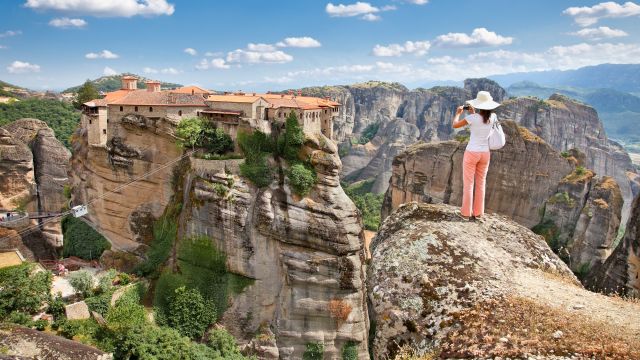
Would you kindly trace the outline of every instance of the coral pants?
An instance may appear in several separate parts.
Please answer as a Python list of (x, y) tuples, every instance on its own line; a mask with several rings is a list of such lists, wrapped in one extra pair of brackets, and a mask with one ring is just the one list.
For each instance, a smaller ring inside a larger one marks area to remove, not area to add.
[[(486, 178), (490, 161), (490, 152), (479, 152), (465, 151), (463, 161), (463, 195), (461, 213), (464, 216), (471, 216), (472, 214), (477, 217), (484, 215), (484, 206), (485, 194)], [(474, 184), (475, 186), (475, 195), (474, 192)]]

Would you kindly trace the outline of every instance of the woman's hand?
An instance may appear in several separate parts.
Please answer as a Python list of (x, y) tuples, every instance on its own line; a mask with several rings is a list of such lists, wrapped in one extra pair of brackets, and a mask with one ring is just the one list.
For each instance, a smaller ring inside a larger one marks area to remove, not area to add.
[(475, 114), (475, 112), (476, 112), (474, 107), (469, 104), (469, 107), (468, 112), (471, 114)]
[(464, 106), (459, 106), (458, 108), (457, 106), (456, 113), (455, 115), (458, 116), (462, 114), (464, 110), (463, 107)]

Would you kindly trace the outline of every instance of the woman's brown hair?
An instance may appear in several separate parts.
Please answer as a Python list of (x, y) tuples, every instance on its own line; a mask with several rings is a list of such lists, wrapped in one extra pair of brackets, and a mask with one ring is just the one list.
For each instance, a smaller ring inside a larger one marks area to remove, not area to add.
[(492, 115), (493, 111), (491, 110), (479, 109), (479, 113), (482, 117), (485, 124), (488, 124), (490, 120), (490, 116)]

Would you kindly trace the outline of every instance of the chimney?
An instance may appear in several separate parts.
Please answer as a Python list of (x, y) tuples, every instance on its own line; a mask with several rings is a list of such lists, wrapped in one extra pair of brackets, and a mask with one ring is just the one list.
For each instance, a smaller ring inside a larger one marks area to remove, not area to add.
[(149, 80), (145, 82), (145, 83), (147, 87), (147, 91), (150, 92), (160, 92), (161, 90), (161, 84), (159, 81), (153, 80)]
[(127, 75), (123, 76), (122, 75), (121, 82), (122, 86), (120, 87), (124, 90), (137, 90), (137, 78), (133, 76)]

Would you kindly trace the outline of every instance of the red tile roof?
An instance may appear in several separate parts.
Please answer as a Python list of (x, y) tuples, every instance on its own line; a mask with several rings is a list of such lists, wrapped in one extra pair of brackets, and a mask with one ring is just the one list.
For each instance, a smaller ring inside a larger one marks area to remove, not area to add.
[(153, 92), (146, 90), (136, 90), (117, 100), (109, 103), (115, 105), (137, 105), (174, 106), (197, 107), (206, 107), (203, 97), (201, 95), (197, 95), (174, 93), (167, 91)]
[(91, 107), (106, 107), (110, 103), (115, 101), (125, 96), (131, 92), (136, 90), (118, 90), (106, 93), (103, 99), (95, 99), (90, 101), (82, 104)]
[(203, 94), (208, 95), (213, 94), (213, 92), (202, 88), (197, 86), (189, 86), (181, 87), (170, 91), (175, 93), (194, 94)]

